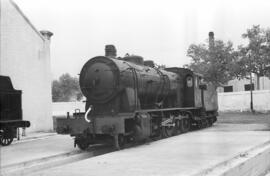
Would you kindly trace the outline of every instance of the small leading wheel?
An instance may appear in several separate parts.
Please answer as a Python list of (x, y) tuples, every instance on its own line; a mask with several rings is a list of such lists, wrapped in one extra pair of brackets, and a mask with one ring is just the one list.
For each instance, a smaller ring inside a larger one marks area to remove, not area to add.
[(114, 143), (115, 149), (120, 150), (124, 148), (126, 143), (126, 139), (124, 135), (122, 134), (118, 134), (117, 136), (117, 133), (114, 137), (114, 141), (115, 145)]
[(13, 140), (13, 133), (12, 129), (3, 129), (0, 136), (0, 141), (2, 146), (7, 146), (11, 144)]
[(75, 140), (76, 145), (82, 150), (86, 150), (89, 146), (89, 145), (86, 138), (76, 137)]
[(85, 150), (90, 146), (85, 142), (80, 142), (76, 144), (78, 145), (78, 146), (81, 150)]

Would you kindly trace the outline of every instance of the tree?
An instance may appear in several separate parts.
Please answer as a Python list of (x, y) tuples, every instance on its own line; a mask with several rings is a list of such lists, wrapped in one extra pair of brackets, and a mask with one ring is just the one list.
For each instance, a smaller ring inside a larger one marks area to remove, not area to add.
[(237, 52), (234, 51), (233, 47), (233, 43), (230, 41), (226, 43), (220, 40), (216, 40), (212, 39), (213, 40), (199, 45), (193, 44), (190, 45), (187, 52), (187, 56), (192, 58), (191, 64), (187, 65), (190, 69), (203, 75), (205, 81), (212, 82), (216, 87), (222, 86), (235, 77), (236, 77), (236, 71), (239, 69), (236, 63), (237, 59)]
[(59, 102), (57, 101), (61, 100), (62, 96), (62, 93), (60, 84), (58, 80), (53, 80), (52, 85), (52, 101), (55, 102)]
[(257, 76), (257, 85), (258, 89), (260, 89), (259, 87), (260, 83), (259, 81), (261, 76), (268, 76), (270, 79), (270, 69), (266, 66), (270, 64), (270, 30), (268, 29), (266, 30), (260, 27), (260, 25), (254, 25), (251, 29), (247, 29), (246, 33), (242, 34), (243, 38), (248, 40), (248, 44), (245, 46), (241, 45), (238, 47), (239, 51), (239, 63), (241, 67), (240, 76), (244, 77), (250, 73), (255, 73)]
[(81, 92), (79, 87), (79, 83), (78, 78), (74, 77), (72, 77), (67, 73), (60, 76), (59, 80), (54, 80), (52, 83), (52, 98), (53, 102), (64, 102), (77, 100), (81, 100), (83, 96)]

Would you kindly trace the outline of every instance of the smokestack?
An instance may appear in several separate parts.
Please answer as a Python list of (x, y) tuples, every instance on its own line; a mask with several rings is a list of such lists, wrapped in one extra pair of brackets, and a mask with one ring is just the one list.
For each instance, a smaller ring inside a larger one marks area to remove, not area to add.
[(40, 32), (45, 39), (50, 40), (50, 39), (53, 34), (52, 32), (45, 30), (44, 30), (40, 31)]
[(213, 48), (214, 46), (214, 32), (210, 31), (208, 35), (209, 37), (209, 48)]
[(114, 45), (106, 45), (105, 48), (105, 56), (108, 57), (116, 57), (117, 53), (116, 49)]

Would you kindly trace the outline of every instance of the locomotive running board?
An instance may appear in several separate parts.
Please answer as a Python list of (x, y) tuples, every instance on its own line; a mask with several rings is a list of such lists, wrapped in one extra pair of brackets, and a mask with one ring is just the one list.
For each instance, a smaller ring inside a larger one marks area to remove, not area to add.
[(202, 108), (198, 107), (186, 107), (182, 108), (178, 107), (180, 108), (170, 108), (156, 109), (150, 109), (136, 110), (135, 113), (144, 113), (153, 112), (168, 111), (184, 110), (198, 110)]

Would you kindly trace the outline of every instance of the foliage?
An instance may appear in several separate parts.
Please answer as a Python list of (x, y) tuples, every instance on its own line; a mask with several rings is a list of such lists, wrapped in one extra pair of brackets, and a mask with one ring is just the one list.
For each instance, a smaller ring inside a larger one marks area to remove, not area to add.
[(237, 59), (237, 52), (234, 51), (232, 42), (228, 42), (226, 43), (220, 40), (213, 40), (210, 47), (209, 42), (197, 45), (195, 44), (190, 45), (187, 52), (187, 56), (192, 57), (192, 63), (186, 66), (194, 71), (204, 75), (205, 81), (211, 81), (216, 87), (221, 86), (225, 84), (230, 80), (237, 76), (235, 71), (239, 69), (236, 63)]
[(54, 80), (52, 83), (52, 98), (53, 102), (66, 102), (70, 101), (81, 100), (83, 96), (81, 92), (79, 87), (79, 83), (78, 78), (74, 77), (71, 77), (67, 72), (59, 77), (59, 80)]
[(268, 67), (266, 66), (270, 64), (270, 30), (268, 29), (266, 30), (260, 27), (260, 25), (254, 25), (251, 29), (247, 29), (246, 33), (242, 34), (243, 38), (248, 40), (248, 44), (245, 46), (241, 45), (238, 47), (239, 51), (239, 63), (242, 69), (239, 74), (243, 77), (250, 73), (250, 72), (254, 73), (259, 76), (257, 77), (264, 76), (268, 76), (270, 79), (270, 68), (266, 68)]
[(156, 64), (156, 68), (161, 69), (165, 69), (166, 67), (167, 66), (163, 64), (159, 65)]

